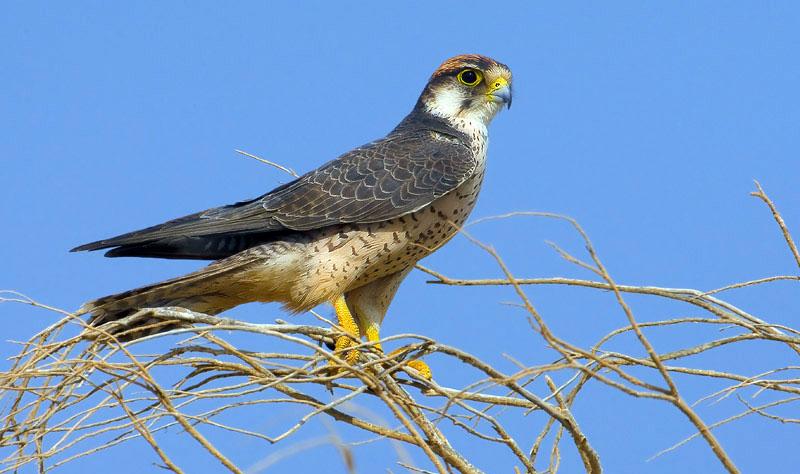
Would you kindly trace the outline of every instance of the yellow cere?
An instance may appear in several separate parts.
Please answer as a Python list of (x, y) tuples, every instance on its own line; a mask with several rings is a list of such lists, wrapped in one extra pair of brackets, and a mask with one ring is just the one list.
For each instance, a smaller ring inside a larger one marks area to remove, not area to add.
[(488, 93), (490, 94), (499, 89), (503, 87), (507, 87), (508, 85), (508, 80), (501, 76), (495, 79), (492, 84), (489, 85), (489, 88)]

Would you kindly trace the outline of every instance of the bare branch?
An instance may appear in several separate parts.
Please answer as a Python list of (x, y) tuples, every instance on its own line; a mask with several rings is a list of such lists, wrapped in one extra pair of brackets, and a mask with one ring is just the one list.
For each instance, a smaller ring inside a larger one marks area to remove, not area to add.
[[(616, 283), (583, 228), (572, 218), (551, 213), (519, 212), (477, 220), (469, 225), (517, 216), (542, 217), (567, 222), (583, 240), (587, 254), (571, 254), (556, 244), (550, 246), (569, 263), (590, 271), (595, 279), (517, 278), (494, 248), (462, 233), (485, 252), (504, 277), (493, 279), (458, 279), (422, 266), (417, 267), (434, 278), (430, 283), (462, 287), (509, 286), (535, 337), (548, 353), (530, 363), (523, 353), (505, 354), (505, 370), (465, 350), (419, 334), (400, 334), (381, 340), (383, 346), (399, 344), (403, 349), (384, 355), (373, 342), (355, 341), (361, 359), (352, 365), (324, 346), (347, 334), (329, 320), (313, 312), (317, 325), (288, 323), (256, 324), (175, 307), (143, 308), (112, 325), (123, 330), (146, 318), (155, 328), (180, 322), (182, 327), (124, 344), (109, 333), (112, 326), (90, 327), (77, 315), (45, 305), (14, 291), (0, 292), (0, 304), (24, 304), (61, 317), (25, 342), (11, 342), (19, 347), (7, 370), (0, 372), (3, 422), (0, 426), (0, 473), (34, 469), (44, 473), (134, 439), (145, 440), (158, 464), (173, 472), (182, 472), (162, 440), (174, 426), (193, 442), (188, 448), (212, 457), (230, 472), (243, 472), (239, 460), (226, 456), (204, 432), (212, 430), (280, 446), (246, 469), (254, 473), (320, 445), (334, 445), (348, 472), (355, 472), (357, 444), (389, 442), (396, 448), (398, 465), (410, 472), (481, 473), (473, 451), (457, 450), (465, 436), (474, 444), (487, 442), (499, 448), (517, 472), (555, 472), (570, 456), (590, 473), (602, 473), (600, 457), (572, 410), (577, 401), (592, 402), (583, 395), (588, 386), (671, 405), (676, 416), (689, 420), (695, 432), (655, 456), (669, 452), (696, 438), (704, 441), (728, 473), (739, 471), (712, 430), (753, 414), (769, 422), (797, 425), (799, 419), (775, 415), (773, 408), (800, 400), (800, 368), (793, 360), (800, 351), (800, 329), (769, 323), (769, 317), (724, 299), (733, 289), (741, 292), (782, 282), (799, 283), (800, 275), (778, 275), (725, 285), (711, 290)], [(555, 284), (573, 291), (604, 291), (623, 319), (611, 329), (592, 335), (593, 344), (578, 344), (553, 330), (526, 291), (532, 285), (547, 289)], [(703, 355), (715, 350), (747, 355), (767, 345), (793, 357), (750, 374), (703, 364)], [(429, 356), (459, 370), (463, 383), (451, 387), (421, 377), (406, 365), (409, 359)], [(250, 417), (235, 425), (226, 414), (291, 407), (297, 416), (271, 429), (246, 424)], [(631, 294), (682, 305), (686, 312), (645, 318), (625, 301)], [(787, 226), (758, 182), (756, 195), (768, 206), (799, 266), (800, 258)], [(658, 336), (689, 329), (698, 337), (692, 344), (666, 349)], [(726, 401), (741, 410), (732, 395), (747, 409), (732, 416), (711, 416), (702, 411)], [(313, 420), (326, 422), (326, 435), (302, 438)], [(164, 351), (155, 354), (139, 353), (148, 341), (170, 342)], [(521, 434), (508, 426), (528, 416), (537, 423)], [(688, 387), (703, 394), (695, 403), (687, 403), (681, 392)], [(415, 467), (403, 450), (416, 451), (425, 464)], [(244, 152), (238, 152), (294, 175), (292, 170)], [(773, 400), (759, 405), (744, 400), (766, 394)], [(280, 341), (286, 351), (264, 352), (272, 341)], [(360, 406), (367, 399), (382, 410), (377, 414)], [(333, 420), (345, 424), (342, 434), (332, 428)]]

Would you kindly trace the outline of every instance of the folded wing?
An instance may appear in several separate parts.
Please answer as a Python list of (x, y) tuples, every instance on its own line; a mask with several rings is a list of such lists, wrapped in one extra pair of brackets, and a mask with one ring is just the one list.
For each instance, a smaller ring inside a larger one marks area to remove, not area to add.
[(76, 247), (73, 251), (108, 249), (107, 257), (132, 256), (189, 259), (216, 259), (228, 256), (260, 243), (277, 240), (288, 234), (312, 230), (345, 223), (372, 223), (392, 219), (416, 211), (455, 189), (475, 172), (475, 157), (466, 146), (456, 140), (436, 139), (428, 129), (413, 132), (393, 135), (353, 150), (309, 173), (258, 198), (189, 215), (148, 228)]

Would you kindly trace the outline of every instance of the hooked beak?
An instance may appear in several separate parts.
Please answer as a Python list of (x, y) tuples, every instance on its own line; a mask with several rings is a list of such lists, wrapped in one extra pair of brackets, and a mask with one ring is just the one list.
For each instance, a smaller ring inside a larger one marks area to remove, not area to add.
[(510, 108), (512, 101), (512, 93), (511, 86), (505, 78), (501, 76), (490, 83), (489, 89), (487, 94), (490, 100), (494, 102), (506, 104), (507, 108)]

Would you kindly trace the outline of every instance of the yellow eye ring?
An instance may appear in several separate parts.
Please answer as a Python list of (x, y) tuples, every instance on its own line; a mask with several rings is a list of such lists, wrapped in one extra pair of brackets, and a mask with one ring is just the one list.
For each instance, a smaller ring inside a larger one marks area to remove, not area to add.
[(477, 85), (482, 81), (483, 77), (481, 72), (474, 69), (469, 68), (463, 70), (458, 73), (457, 78), (459, 82), (467, 86), (473, 87)]

